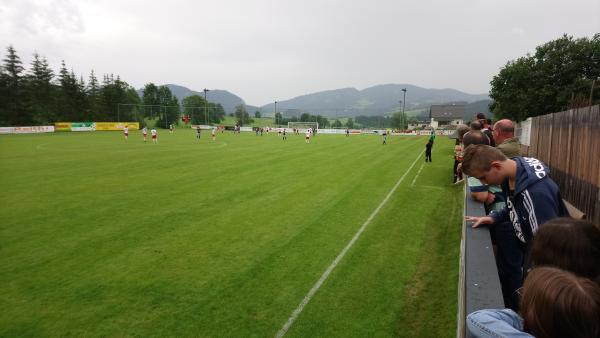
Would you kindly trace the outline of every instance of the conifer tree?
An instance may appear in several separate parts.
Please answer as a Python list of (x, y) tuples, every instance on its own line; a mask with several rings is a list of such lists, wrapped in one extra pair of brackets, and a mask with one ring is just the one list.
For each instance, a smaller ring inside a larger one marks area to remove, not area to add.
[(31, 116), (24, 107), (24, 103), (25, 95), (23, 85), (23, 77), (22, 73), (24, 70), (22, 63), (14, 48), (10, 45), (7, 49), (7, 54), (0, 69), (0, 123), (10, 125), (27, 125), (31, 120)]
[(54, 121), (54, 97), (55, 87), (52, 83), (54, 76), (53, 70), (49, 68), (47, 60), (40, 57), (39, 53), (34, 53), (34, 58), (31, 64), (31, 68), (27, 77), (26, 86), (27, 90), (27, 108), (30, 112), (32, 116), (32, 122), (35, 124), (49, 124)]

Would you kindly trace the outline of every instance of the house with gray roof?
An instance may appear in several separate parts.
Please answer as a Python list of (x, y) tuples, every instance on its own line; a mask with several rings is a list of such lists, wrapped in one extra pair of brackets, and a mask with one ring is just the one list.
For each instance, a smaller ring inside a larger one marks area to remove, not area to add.
[(460, 102), (458, 103), (453, 103), (438, 105), (432, 105), (430, 109), (431, 119), (431, 127), (435, 129), (439, 128), (444, 129), (449, 126), (454, 126), (464, 123), (465, 107), (466, 103)]

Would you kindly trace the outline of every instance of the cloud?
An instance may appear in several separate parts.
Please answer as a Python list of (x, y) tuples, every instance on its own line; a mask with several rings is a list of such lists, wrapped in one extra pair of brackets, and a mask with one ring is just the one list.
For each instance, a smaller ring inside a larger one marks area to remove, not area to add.
[(513, 27), (511, 31), (512, 33), (512, 34), (520, 36), (524, 35), (525, 31), (523, 28), (519, 27), (514, 27), (514, 29)]
[(58, 36), (62, 34), (82, 33), (85, 29), (78, 7), (71, 0), (5, 0), (0, 5), (0, 13), (3, 30), (13, 36), (17, 36), (21, 38), (37, 38), (46, 36)]

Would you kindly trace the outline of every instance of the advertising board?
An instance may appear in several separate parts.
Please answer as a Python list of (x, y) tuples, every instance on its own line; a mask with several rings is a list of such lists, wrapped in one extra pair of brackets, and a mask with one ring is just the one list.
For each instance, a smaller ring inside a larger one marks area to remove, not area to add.
[(71, 131), (95, 131), (96, 127), (95, 123), (93, 122), (74, 122), (72, 123), (71, 124)]
[(15, 134), (36, 133), (44, 133), (53, 132), (55, 131), (54, 126), (24, 126), (22, 127), (14, 127), (14, 132)]
[(98, 131), (117, 131), (122, 130), (126, 126), (131, 130), (138, 130), (139, 128), (139, 122), (95, 122), (95, 130)]
[(55, 131), (71, 131), (71, 122), (56, 122), (55, 125)]

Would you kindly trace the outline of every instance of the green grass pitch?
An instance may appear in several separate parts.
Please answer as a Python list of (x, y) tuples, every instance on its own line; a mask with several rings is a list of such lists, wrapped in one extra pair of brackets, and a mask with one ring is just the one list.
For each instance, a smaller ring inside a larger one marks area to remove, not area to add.
[(289, 135), (286, 142), (273, 133), (263, 135), (219, 133), (213, 142), (206, 132), (196, 141), (193, 130), (159, 131), (159, 144), (143, 143), (140, 131), (132, 131), (127, 142), (119, 132), (62, 133), (38, 135), (0, 135), (0, 309), (0, 337), (52, 336), (115, 336), (274, 337), (315, 283), (416, 159), (416, 163), (293, 324), (285, 337), (455, 337), (459, 243), (462, 212), (462, 187), (452, 185), (452, 141), (439, 136), (433, 149), (433, 164), (424, 164), (425, 138), (390, 137), (384, 147), (378, 135), (318, 135), (307, 145), (303, 135)]

